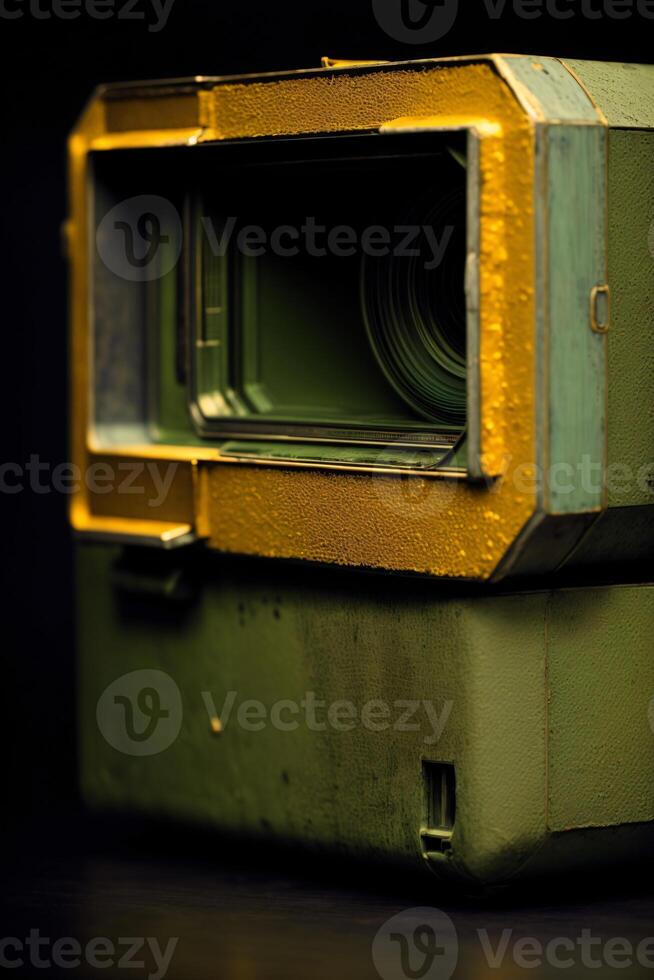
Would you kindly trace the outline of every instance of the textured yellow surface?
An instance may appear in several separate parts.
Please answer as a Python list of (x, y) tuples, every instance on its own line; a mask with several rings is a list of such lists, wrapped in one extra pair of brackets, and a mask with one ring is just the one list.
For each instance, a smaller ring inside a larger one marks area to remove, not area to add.
[(110, 132), (145, 130), (155, 130), (160, 125), (170, 128), (179, 129), (198, 127), (198, 97), (196, 92), (169, 94), (147, 99), (139, 98), (127, 98), (107, 101), (106, 106), (107, 128)]
[[(444, 65), (428, 62), (413, 70), (403, 66), (221, 84), (199, 93), (201, 133), (191, 140), (188, 131), (140, 130), (112, 133), (100, 102), (93, 103), (71, 145), (73, 192), (75, 416), (76, 459), (94, 457), (87, 445), (88, 403), (87, 293), (83, 230), (85, 226), (84, 159), (85, 149), (163, 144), (278, 135), (375, 129), (401, 117), (429, 120), (431, 126), (453, 117), (480, 126), (481, 199), (480, 354), (483, 465), (486, 472), (505, 472), (505, 476), (488, 488), (416, 474), (404, 477), (258, 466), (202, 460), (198, 463), (201, 492), (195, 495), (195, 512), (187, 516), (219, 550), (424, 573), (451, 578), (488, 579), (536, 508), (536, 495), (528, 469), (535, 461), (534, 350), (534, 136), (532, 124), (490, 62), (461, 61)], [(73, 507), (73, 522), (81, 530), (96, 506), (93, 500), (78, 497)], [(177, 447), (158, 447), (163, 458), (179, 459)], [(133, 519), (149, 517), (135, 497)], [(180, 114), (173, 113), (171, 128), (179, 126)], [(146, 118), (130, 106), (131, 119)]]

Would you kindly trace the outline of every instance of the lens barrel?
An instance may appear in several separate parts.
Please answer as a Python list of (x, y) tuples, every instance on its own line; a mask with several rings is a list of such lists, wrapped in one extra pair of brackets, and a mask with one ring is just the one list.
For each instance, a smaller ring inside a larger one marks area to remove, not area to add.
[(378, 362), (388, 380), (404, 401), (425, 419), (446, 427), (464, 427), (466, 419), (466, 311), (464, 281), (466, 240), (465, 195), (458, 190), (437, 198), (427, 206), (404, 215), (397, 228), (412, 229), (413, 245), (379, 257), (363, 256), (361, 276), (361, 304), (368, 337)]

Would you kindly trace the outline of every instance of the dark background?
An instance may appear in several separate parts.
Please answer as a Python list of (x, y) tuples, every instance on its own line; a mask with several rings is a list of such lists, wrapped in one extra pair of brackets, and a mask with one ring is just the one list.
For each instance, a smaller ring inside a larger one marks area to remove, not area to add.
[[(426, 48), (393, 42), (377, 24), (369, 0), (307, 0), (297, 3), (250, 0), (176, 0), (166, 27), (160, 33), (149, 32), (144, 21), (94, 20), (83, 14), (75, 20), (37, 19), (23, 0), (21, 19), (0, 19), (2, 171), (2, 328), (1, 335), (2, 460), (25, 464), (33, 453), (52, 466), (67, 459), (67, 272), (61, 249), (60, 226), (66, 214), (65, 139), (95, 85), (101, 82), (139, 78), (249, 72), (317, 66), (323, 54), (347, 58), (405, 58), (499, 51), (624, 61), (651, 61), (654, 53), (654, 21), (638, 17), (556, 20), (546, 15), (529, 21), (513, 15), (509, 0), (502, 18), (490, 20), (481, 0), (461, 0), (457, 23), (445, 38)], [(2, 493), (2, 674), (4, 739), (0, 742), (3, 795), (0, 817), (6, 832), (33, 828), (54, 858), (64, 847), (61, 831), (78, 812), (75, 777), (73, 578), (71, 539), (66, 520), (66, 497), (25, 491), (11, 496)], [(44, 894), (43, 902), (58, 903), (57, 876)], [(21, 0), (6, 0), (9, 9), (16, 9)], [(127, 880), (125, 887), (138, 890), (140, 884)], [(205, 884), (189, 884), (200, 895)]]

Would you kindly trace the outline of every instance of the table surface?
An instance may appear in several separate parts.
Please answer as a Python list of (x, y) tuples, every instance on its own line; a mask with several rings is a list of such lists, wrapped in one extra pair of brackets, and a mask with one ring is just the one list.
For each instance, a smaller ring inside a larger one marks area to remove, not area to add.
[[(531, 977), (654, 977), (654, 941), (638, 962), (637, 946), (654, 933), (654, 891), (645, 872), (632, 885), (627, 879), (555, 883), (529, 893), (496, 895), (485, 900), (456, 898), (438, 885), (377, 875), (355, 864), (320, 864), (273, 850), (263, 852), (179, 828), (114, 837), (103, 827), (62, 833), (45, 822), (15, 838), (5, 838), (3, 936), (22, 941), (23, 966), (7, 972), (7, 976), (157, 977), (157, 950), (172, 952), (165, 976), (172, 980), (293, 980), (404, 979), (417, 976), (431, 980)], [(113, 945), (115, 956), (106, 951), (103, 970), (83, 960), (63, 970), (34, 968), (24, 942), (32, 929), (49, 942), (38, 948), (42, 961), (56, 940), (71, 937), (79, 943), (85, 957), (88, 941), (105, 936)], [(428, 964), (426, 946), (414, 947), (403, 967), (398, 931), (411, 939), (416, 922), (408, 915), (386, 927), (389, 918), (416, 907), (433, 909), (419, 914), (426, 925), (433, 921), (448, 949), (446, 961), (433, 954)], [(129, 955), (144, 966), (130, 969), (116, 965), (129, 949), (124, 940), (133, 937), (146, 940), (140, 951)], [(566, 941), (567, 951), (560, 945), (546, 945), (557, 938)], [(13, 946), (6, 956), (22, 955)], [(584, 934), (591, 945), (583, 949)], [(557, 965), (557, 956), (569, 966)], [(532, 941), (517, 947), (520, 939)]]

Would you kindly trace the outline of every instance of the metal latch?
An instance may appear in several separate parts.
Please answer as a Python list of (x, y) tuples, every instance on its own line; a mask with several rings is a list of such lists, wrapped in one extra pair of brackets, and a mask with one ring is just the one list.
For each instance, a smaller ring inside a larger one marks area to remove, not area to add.
[(605, 334), (608, 332), (610, 323), (610, 290), (608, 284), (593, 286), (590, 296), (590, 317), (591, 327), (594, 332), (601, 334)]

